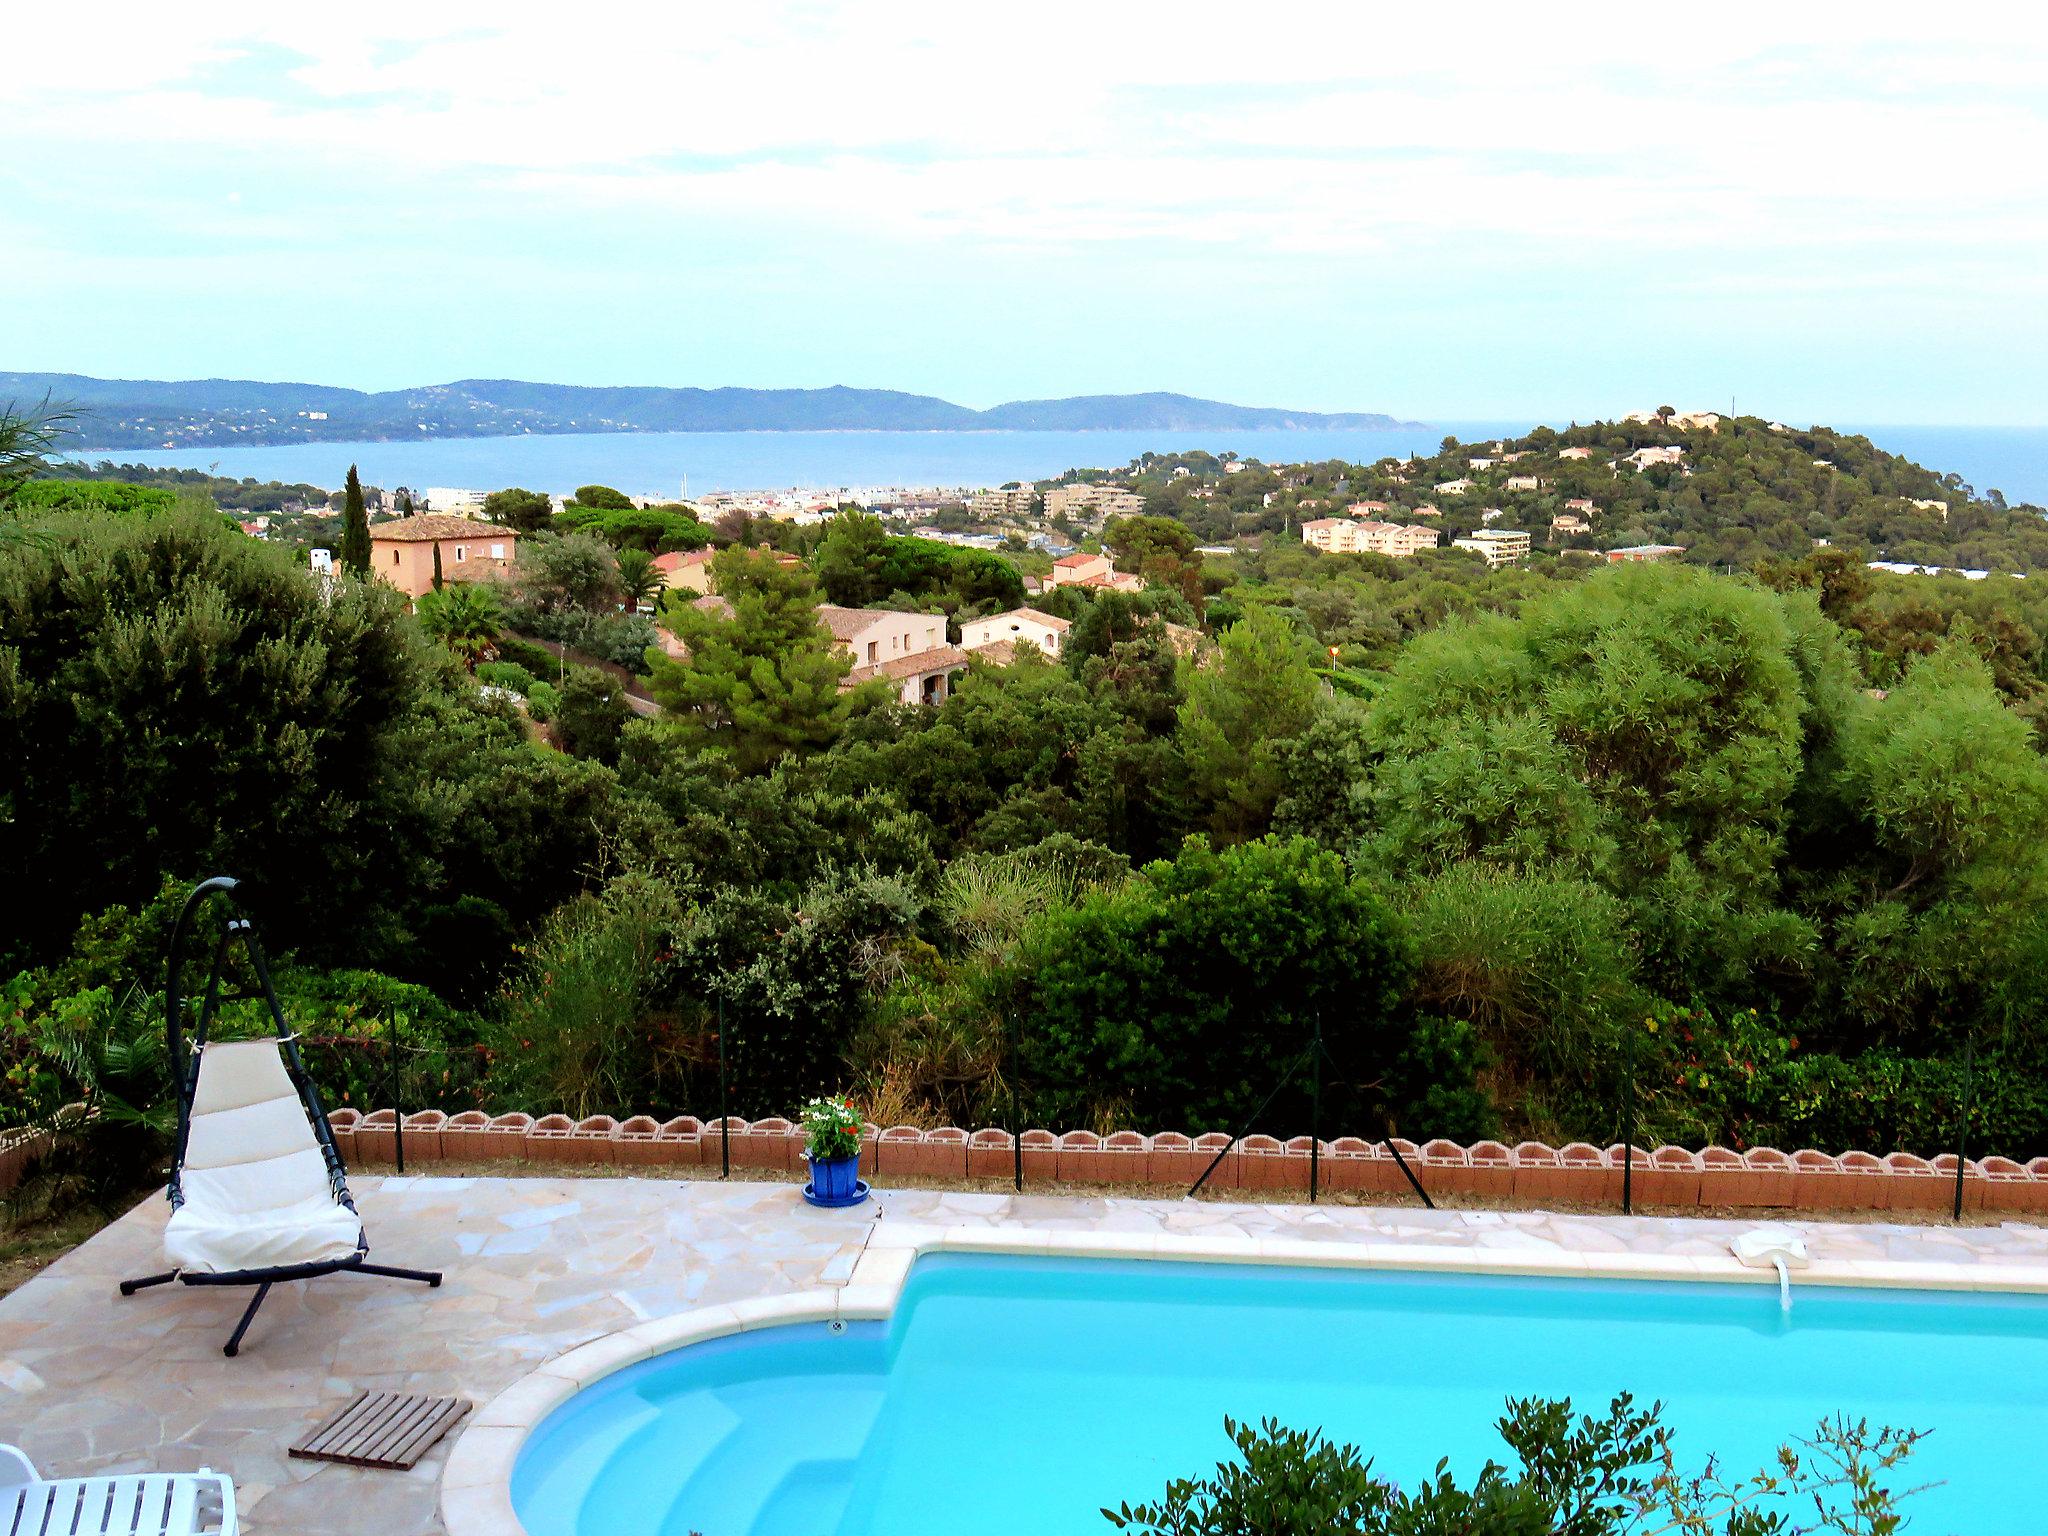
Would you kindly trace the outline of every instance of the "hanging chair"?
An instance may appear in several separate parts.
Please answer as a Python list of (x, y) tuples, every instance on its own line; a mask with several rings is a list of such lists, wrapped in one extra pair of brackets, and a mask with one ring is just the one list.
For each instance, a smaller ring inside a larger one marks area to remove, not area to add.
[[(170, 1062), (178, 1096), (177, 1140), (167, 1193), (172, 1209), (163, 1239), (169, 1272), (120, 1283), (121, 1295), (176, 1280), (194, 1286), (254, 1286), (254, 1294), (223, 1351), (232, 1358), (273, 1284), (346, 1270), (440, 1286), (442, 1274), (368, 1264), (368, 1243), (327, 1118), (278, 1003), (256, 931), (234, 903), (235, 880), (217, 876), (194, 887), (173, 929), (165, 997)], [(183, 1037), (181, 967), (197, 913), (216, 894), (228, 905), (188, 1054)], [(207, 1035), (222, 1002), (262, 1001), (269, 1011), (274, 1038), (214, 1043)], [(239, 942), (259, 987), (253, 992), (222, 996), (222, 977), (231, 944)]]

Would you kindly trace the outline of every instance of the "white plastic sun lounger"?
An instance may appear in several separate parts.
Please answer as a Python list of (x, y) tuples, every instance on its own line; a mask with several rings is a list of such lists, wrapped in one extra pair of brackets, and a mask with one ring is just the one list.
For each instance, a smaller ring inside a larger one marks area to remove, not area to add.
[(238, 1536), (232, 1479), (214, 1472), (133, 1474), (44, 1481), (21, 1449), (0, 1443), (0, 1536), (199, 1536)]

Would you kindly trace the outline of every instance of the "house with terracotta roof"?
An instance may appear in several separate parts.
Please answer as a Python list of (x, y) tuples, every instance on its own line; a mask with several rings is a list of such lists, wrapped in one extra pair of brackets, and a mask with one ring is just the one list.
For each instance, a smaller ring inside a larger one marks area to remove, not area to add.
[(504, 580), (510, 576), (516, 557), (517, 532), (509, 528), (448, 513), (421, 513), (372, 526), (370, 573), (414, 600), (432, 589), (437, 549), (443, 582)]
[(843, 685), (850, 688), (878, 678), (891, 684), (902, 702), (936, 704), (948, 697), (953, 679), (966, 670), (968, 654), (947, 641), (945, 615), (849, 608), (826, 604), (818, 609), (819, 622), (852, 657), (855, 665)]
[(659, 575), (664, 589), (682, 588), (702, 594), (710, 592), (710, 563), (715, 552), (709, 549), (693, 551), (675, 551), (657, 555), (652, 562), (652, 569)]
[(1054, 561), (1052, 571), (1052, 586), (1084, 586), (1130, 592), (1142, 591), (1144, 584), (1139, 577), (1115, 571), (1110, 558), (1107, 554), (1079, 552)]
[(1071, 621), (1026, 606), (1004, 613), (966, 621), (962, 625), (962, 648), (971, 653), (981, 653), (994, 646), (1007, 646), (1013, 656), (1016, 644), (1028, 641), (1049, 657), (1060, 657)]

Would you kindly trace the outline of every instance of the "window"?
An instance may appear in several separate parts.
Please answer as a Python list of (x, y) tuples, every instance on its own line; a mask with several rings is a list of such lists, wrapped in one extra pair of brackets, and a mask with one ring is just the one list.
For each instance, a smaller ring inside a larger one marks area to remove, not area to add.
[(392, 562), (394, 566), (400, 564), (400, 553), (396, 548), (392, 552)]
[(871, 641), (867, 642), (867, 660), (870, 665), (878, 661), (878, 642)]
[(454, 558), (456, 562), (461, 563), (466, 561), (467, 547), (459, 544), (454, 547)]
[(491, 558), (495, 560), (500, 560), (505, 558), (505, 552), (506, 546), (501, 543), (495, 543), (491, 545)]

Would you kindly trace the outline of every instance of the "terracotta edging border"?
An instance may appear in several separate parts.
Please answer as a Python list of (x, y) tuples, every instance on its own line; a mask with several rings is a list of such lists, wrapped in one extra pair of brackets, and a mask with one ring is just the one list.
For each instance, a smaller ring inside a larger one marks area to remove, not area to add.
[[(1026, 1227), (939, 1227), (879, 1220), (871, 1229), (846, 1283), (697, 1308), (607, 1334), (555, 1357), (515, 1381), (472, 1416), (452, 1448), (441, 1478), (440, 1507), (447, 1536), (527, 1536), (510, 1503), (510, 1482), (519, 1451), (533, 1430), (568, 1398), (624, 1368), (689, 1345), (748, 1331), (807, 1322), (881, 1321), (892, 1315), (918, 1257), (941, 1252), (1075, 1258), (1136, 1259), (1567, 1279), (1778, 1284), (1776, 1273), (1744, 1265), (1729, 1255), (1491, 1248), (1420, 1243), (1327, 1241)], [(1795, 1285), (2048, 1294), (2048, 1268), (2013, 1265), (1821, 1259), (1800, 1270)]]
[[(1945, 1210), (1955, 1197), (1955, 1157), (1773, 1149), (1688, 1148), (1635, 1146), (1629, 1170), (1633, 1202), (1665, 1209), (1735, 1207), (1805, 1210)], [(479, 1158), (590, 1166), (714, 1166), (728, 1132), (732, 1168), (789, 1175), (803, 1171), (801, 1129), (780, 1118), (702, 1122), (686, 1115), (658, 1124), (650, 1116), (583, 1118), (420, 1111), (402, 1121), (408, 1163)], [(1438, 1138), (1422, 1145), (1394, 1142), (1432, 1194), (1617, 1205), (1623, 1189), (1621, 1145), (1478, 1142), (1469, 1147)], [(1034, 1128), (1020, 1133), (1024, 1179), (1142, 1188), (1192, 1185), (1228, 1143), (1222, 1134), (1065, 1132)], [(1313, 1144), (1320, 1186), (1334, 1193), (1404, 1194), (1408, 1187), (1385, 1143), (1344, 1136), (1322, 1142), (1251, 1135), (1236, 1143), (1208, 1175), (1206, 1187), (1220, 1192), (1307, 1192)], [(868, 1126), (863, 1157), (875, 1177), (1007, 1178), (1017, 1145), (1004, 1128)], [(2021, 1163), (1997, 1156), (1967, 1160), (1962, 1183), (1964, 1209), (2048, 1216), (2048, 1157)], [(349, 1160), (392, 1161), (398, 1118), (392, 1110), (340, 1109), (329, 1116), (338, 1147)]]

